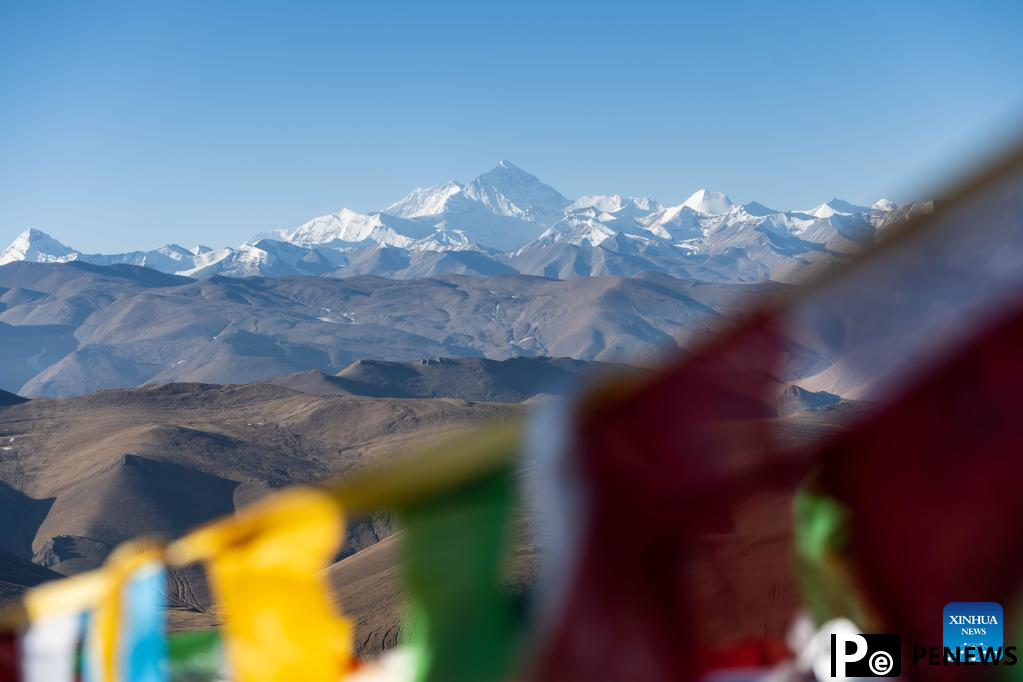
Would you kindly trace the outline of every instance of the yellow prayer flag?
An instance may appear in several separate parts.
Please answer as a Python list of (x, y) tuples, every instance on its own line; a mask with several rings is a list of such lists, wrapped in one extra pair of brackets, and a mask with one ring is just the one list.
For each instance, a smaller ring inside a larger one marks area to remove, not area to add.
[(288, 679), (306, 682), (337, 682), (344, 677), (351, 663), (351, 624), (337, 614), (322, 571), (338, 550), (343, 537), (343, 518), (338, 504), (327, 494), (310, 488), (292, 488), (242, 510), (237, 517), (209, 525), (176, 543), (170, 550), (177, 562), (201, 557), (207, 560), (211, 583), (224, 615), (228, 653), (234, 677), (238, 682), (280, 682)]

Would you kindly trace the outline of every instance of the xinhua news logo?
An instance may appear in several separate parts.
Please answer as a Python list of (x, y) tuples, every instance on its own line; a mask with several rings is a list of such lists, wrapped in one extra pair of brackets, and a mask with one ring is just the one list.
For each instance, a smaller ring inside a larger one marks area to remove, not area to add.
[(901, 637), (896, 634), (841, 634), (831, 633), (831, 678), (860, 677), (898, 677), (901, 673)]
[(999, 657), (1003, 647), (1003, 611), (1001, 606), (994, 602), (952, 602), (945, 606), (943, 614), (943, 646), (946, 651), (946, 659), (958, 648), (967, 656), (968, 662), (977, 662), (989, 651), (996, 652)]
[[(999, 604), (992, 602), (955, 602), (947, 604), (943, 613), (943, 646), (912, 646), (912, 665), (1014, 665), (1017, 661), (1015, 646), (1003, 647), (1003, 611)], [(830, 632), (830, 677), (837, 679), (860, 677), (898, 677), (901, 673), (902, 638), (896, 634), (863, 634), (856, 632), (854, 624), (844, 621), (832, 621), (840, 626)], [(825, 662), (818, 658), (819, 663), (814, 663), (818, 678), (824, 676), (817, 666)]]

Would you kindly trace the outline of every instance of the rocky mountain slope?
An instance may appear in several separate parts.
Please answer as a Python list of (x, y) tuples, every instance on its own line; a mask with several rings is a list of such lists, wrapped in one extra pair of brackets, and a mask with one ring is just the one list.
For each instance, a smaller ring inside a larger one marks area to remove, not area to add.
[[(78, 395), (96, 390), (172, 382), (245, 383), (312, 369), (334, 375), (358, 360), (416, 361), (441, 357), (564, 357), (586, 360), (638, 362), (665, 349), (685, 348), (727, 323), (756, 301), (786, 289), (777, 283), (707, 283), (647, 272), (635, 277), (594, 277), (556, 280), (520, 275), (490, 277), (448, 276), (410, 280), (393, 280), (371, 276), (337, 279), (313, 277), (232, 279), (221, 277), (194, 279), (129, 265), (101, 266), (75, 261), (67, 263), (11, 263), (0, 267), (0, 389), (30, 397)], [(798, 350), (799, 359), (781, 378), (791, 382), (825, 367), (825, 361), (807, 349)]]
[[(0, 516), (6, 520), (0, 531), (0, 552), (67, 574), (96, 566), (117, 543), (142, 534), (174, 536), (208, 519), (225, 514), (281, 485), (314, 481), (364, 465), (389, 452), (438, 437), (459, 426), (501, 416), (518, 407), (453, 399), (400, 399), (308, 394), (275, 385), (220, 386), (199, 384), (176, 384), (118, 391), (106, 391), (75, 398), (34, 400), (0, 409)], [(372, 525), (354, 528), (355, 537), (372, 533)]]

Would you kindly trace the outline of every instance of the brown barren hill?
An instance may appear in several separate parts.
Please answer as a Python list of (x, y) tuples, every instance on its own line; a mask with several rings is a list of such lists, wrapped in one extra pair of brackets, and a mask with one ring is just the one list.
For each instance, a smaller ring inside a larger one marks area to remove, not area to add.
[(541, 393), (561, 394), (574, 388), (580, 380), (596, 374), (614, 371), (615, 366), (604, 363), (583, 361), (570, 358), (519, 357), (502, 360), (479, 358), (443, 358), (427, 359), (412, 363), (377, 360), (358, 360), (335, 375), (325, 375), (317, 369), (271, 379), (269, 383), (319, 395), (333, 394), (399, 398), (457, 398), (474, 401), (511, 403), (524, 401)]
[[(35, 582), (97, 566), (118, 542), (143, 534), (176, 535), (213, 516), (228, 513), (282, 486), (320, 480), (381, 462), (383, 458), (441, 438), (470, 423), (504, 418), (523, 409), (519, 404), (469, 401), (450, 397), (422, 398), (371, 397), (339, 394), (315, 395), (279, 385), (172, 384), (101, 392), (74, 398), (40, 399), (0, 408), (0, 512), (13, 521), (0, 528), (0, 578), (9, 597)], [(777, 635), (784, 630), (797, 601), (791, 578), (789, 501), (797, 479), (747, 502), (738, 512), (732, 530), (703, 537), (692, 571), (694, 604), (716, 634)], [(351, 519), (346, 548), (326, 573), (344, 610), (356, 623), (357, 651), (368, 657), (398, 641), (400, 620), (399, 535), (395, 537), (389, 517)], [(171, 573), (172, 628), (191, 628), (217, 623), (218, 616), (201, 567), (193, 566)], [(815, 443), (841, 427), (855, 405), (826, 406), (779, 420), (772, 416), (788, 412), (779, 405), (758, 405), (756, 414), (776, 420), (786, 441), (794, 445)], [(543, 524), (531, 517), (513, 550), (506, 579), (518, 593), (532, 586), (542, 552), (533, 530)], [(419, 379), (410, 385), (422, 387), (483, 386), (476, 378), (497, 374), (460, 362), (454, 379)], [(744, 615), (739, 621), (715, 621), (712, 606), (725, 598), (739, 601)], [(785, 405), (807, 401), (803, 393), (783, 392)], [(445, 364), (425, 365), (427, 376)]]
[[(313, 482), (366, 465), (383, 456), (442, 436), (469, 423), (500, 417), (520, 408), (452, 399), (413, 400), (343, 396), (314, 396), (278, 386), (176, 384), (101, 392), (76, 398), (35, 400), (0, 409), (0, 511), (11, 521), (0, 527), (0, 549), (69, 574), (96, 566), (119, 542), (145, 534), (174, 536), (285, 485)], [(368, 519), (352, 523), (352, 552), (390, 533), (386, 521)]]

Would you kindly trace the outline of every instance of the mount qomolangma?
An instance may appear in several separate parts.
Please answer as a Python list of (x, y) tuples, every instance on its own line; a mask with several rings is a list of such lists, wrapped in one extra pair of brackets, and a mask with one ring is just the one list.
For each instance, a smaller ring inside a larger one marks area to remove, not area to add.
[(80, 261), (100, 265), (127, 264), (145, 266), (165, 273), (207, 278), (215, 275), (272, 277), (306, 275), (332, 277), (371, 274), (403, 279), (451, 274), (487, 276), (516, 273), (561, 278), (600, 275), (632, 275), (646, 270), (708, 281), (739, 281), (784, 280), (826, 258), (848, 253), (872, 242), (878, 232), (911, 212), (929, 209), (929, 204), (897, 205), (885, 198), (866, 208), (836, 198), (808, 210), (775, 210), (756, 202), (735, 205), (724, 193), (699, 190), (676, 205), (664, 206), (651, 198), (588, 194), (573, 201), (508, 161), (464, 184), (453, 181), (416, 190), (380, 211), (366, 214), (347, 209), (315, 218), (302, 225), (263, 233), (236, 248), (184, 247), (173, 243), (153, 250), (95, 255), (79, 251), (36, 229), (28, 229), (0, 254), (0, 265), (16, 261), (45, 262)]

